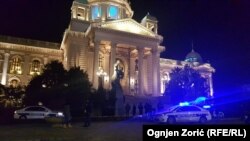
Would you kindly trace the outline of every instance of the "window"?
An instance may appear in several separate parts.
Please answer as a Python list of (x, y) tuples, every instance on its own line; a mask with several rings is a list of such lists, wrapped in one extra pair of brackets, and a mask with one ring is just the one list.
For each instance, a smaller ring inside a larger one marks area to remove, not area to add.
[(19, 81), (16, 79), (12, 79), (9, 83), (10, 86), (14, 88), (15, 88), (19, 85)]
[(40, 73), (40, 61), (38, 60), (33, 60), (31, 66), (30, 74), (32, 75), (36, 74), (39, 75)]
[(151, 32), (154, 28), (154, 24), (150, 23), (147, 23), (147, 28), (151, 30)]
[(26, 111), (46, 111), (46, 109), (42, 107), (30, 107), (25, 110)]
[(14, 57), (11, 62), (10, 71), (10, 73), (18, 74), (22, 74), (21, 65), (21, 59), (18, 57)]
[(183, 112), (196, 111), (200, 111), (200, 109), (196, 107), (192, 106), (184, 106), (186, 107), (182, 107), (177, 110), (177, 112)]
[(118, 7), (114, 6), (110, 5), (112, 6), (109, 6), (108, 11), (108, 18), (113, 19), (117, 19), (118, 17)]
[(77, 13), (78, 11), (77, 15), (78, 19), (86, 20), (85, 19), (85, 9), (81, 8), (78, 8)]
[(97, 6), (93, 6), (92, 9), (92, 20), (99, 19), (101, 14), (101, 8), (100, 7), (96, 5)]

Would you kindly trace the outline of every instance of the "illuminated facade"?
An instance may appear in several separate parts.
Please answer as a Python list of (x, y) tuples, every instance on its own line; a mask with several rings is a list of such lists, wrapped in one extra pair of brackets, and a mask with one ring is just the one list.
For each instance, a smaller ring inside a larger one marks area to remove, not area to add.
[[(128, 1), (124, 0), (75, 0), (72, 5), (71, 10), (71, 20), (69, 25), (64, 34), (61, 44), (52, 43), (14, 38), (12, 39), (7, 38), (0, 41), (0, 57), (1, 77), (2, 84), (10, 84), (15, 82), (23, 84), (27, 84), (31, 77), (35, 74), (40, 74), (42, 66), (51, 60), (57, 60), (62, 61), (66, 70), (74, 66), (78, 66), (82, 69), (87, 71), (90, 80), (93, 84), (94, 88), (98, 88), (100, 84), (107, 89), (111, 89), (111, 83), (114, 70), (114, 65), (117, 60), (121, 61), (119, 65), (124, 71), (124, 77), (121, 82), (125, 95), (144, 96), (158, 96), (162, 95), (161, 90), (164, 83), (170, 79), (164, 74), (169, 74), (171, 68), (183, 65), (175, 64), (176, 60), (160, 59), (160, 53), (164, 51), (166, 47), (159, 45), (163, 42), (163, 37), (157, 33), (158, 28), (157, 19), (148, 14), (142, 19), (140, 23), (132, 19), (133, 12)], [(208, 69), (206, 76), (212, 77), (213, 68), (208, 64), (202, 64), (197, 68)]]
[(26, 85), (34, 75), (39, 75), (41, 72), (44, 65), (45, 64), (52, 60), (57, 60), (61, 61), (63, 60), (62, 55), (63, 54), (62, 50), (59, 50), (61, 44), (40, 41), (27, 39), (10, 37), (6, 36), (0, 36), (0, 74), (1, 84), (6, 85), (11, 85), (15, 86), (20, 84), (21, 85)]

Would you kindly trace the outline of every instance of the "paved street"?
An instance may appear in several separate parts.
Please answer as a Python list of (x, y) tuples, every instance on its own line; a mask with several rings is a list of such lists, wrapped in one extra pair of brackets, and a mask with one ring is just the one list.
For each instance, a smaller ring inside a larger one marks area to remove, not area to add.
[[(115, 122), (95, 122), (89, 127), (83, 127), (83, 123), (74, 123), (72, 128), (63, 128), (58, 125), (53, 125), (38, 123), (23, 124), (3, 125), (0, 126), (0, 140), (3, 141), (142, 141), (142, 128), (143, 124), (159, 124), (157, 123), (137, 121), (117, 121)], [(208, 123), (211, 124), (244, 124), (240, 120), (236, 119), (225, 119), (225, 120)]]
[(3, 126), (0, 127), (0, 140), (3, 141), (112, 141), (142, 141), (142, 126), (146, 122), (139, 122), (121, 121), (119, 122), (98, 122), (92, 123), (91, 127), (83, 127), (83, 123), (74, 123), (72, 128), (63, 128), (59, 126), (55, 126), (40, 124), (22, 124)]

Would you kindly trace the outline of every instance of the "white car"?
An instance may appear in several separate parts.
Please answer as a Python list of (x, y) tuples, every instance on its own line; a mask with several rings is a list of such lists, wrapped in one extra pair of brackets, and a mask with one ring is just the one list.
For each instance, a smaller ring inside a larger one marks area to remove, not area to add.
[(62, 117), (64, 116), (62, 112), (57, 112), (53, 111), (48, 108), (44, 106), (30, 106), (26, 107), (22, 109), (14, 111), (14, 119), (45, 119), (45, 117)]
[(211, 120), (212, 118), (211, 113), (207, 110), (197, 106), (193, 105), (188, 105), (186, 106), (175, 106), (168, 109), (167, 111), (163, 112), (157, 114), (155, 119), (160, 122), (165, 122), (171, 124), (184, 122), (188, 123), (189, 122), (193, 122), (204, 123)]

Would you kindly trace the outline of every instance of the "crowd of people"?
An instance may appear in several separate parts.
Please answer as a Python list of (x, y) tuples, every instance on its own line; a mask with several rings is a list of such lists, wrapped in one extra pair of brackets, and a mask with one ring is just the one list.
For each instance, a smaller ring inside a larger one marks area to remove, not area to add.
[[(127, 117), (139, 115), (149, 115), (155, 112), (163, 109), (164, 107), (164, 106), (160, 101), (155, 107), (151, 104), (147, 102), (144, 104), (141, 102), (137, 104), (132, 104), (126, 103), (125, 106), (125, 116)], [(91, 120), (92, 106), (93, 106), (89, 100), (86, 100), (83, 106), (83, 115), (84, 127), (89, 127), (91, 124)], [(72, 118), (71, 114), (70, 105), (67, 103), (65, 103), (63, 112), (64, 112), (63, 126), (64, 128), (68, 128), (72, 127), (71, 122), (72, 122)]]
[[(91, 119), (92, 105), (90, 101), (88, 100), (86, 100), (83, 106), (83, 115), (84, 127), (89, 127), (91, 124)], [(63, 109), (64, 117), (64, 118), (62, 122), (63, 122), (63, 127), (66, 128), (70, 128), (73, 126), (71, 125), (72, 119), (71, 112), (69, 103), (65, 103), (64, 106), (64, 111)]]
[(132, 104), (126, 103), (125, 108), (126, 115), (127, 117), (131, 116), (142, 115), (144, 114), (149, 115), (157, 111), (163, 110), (164, 108), (164, 106), (160, 101), (157, 105), (157, 107), (155, 107), (151, 104), (147, 102), (144, 105), (141, 101), (139, 104)]

